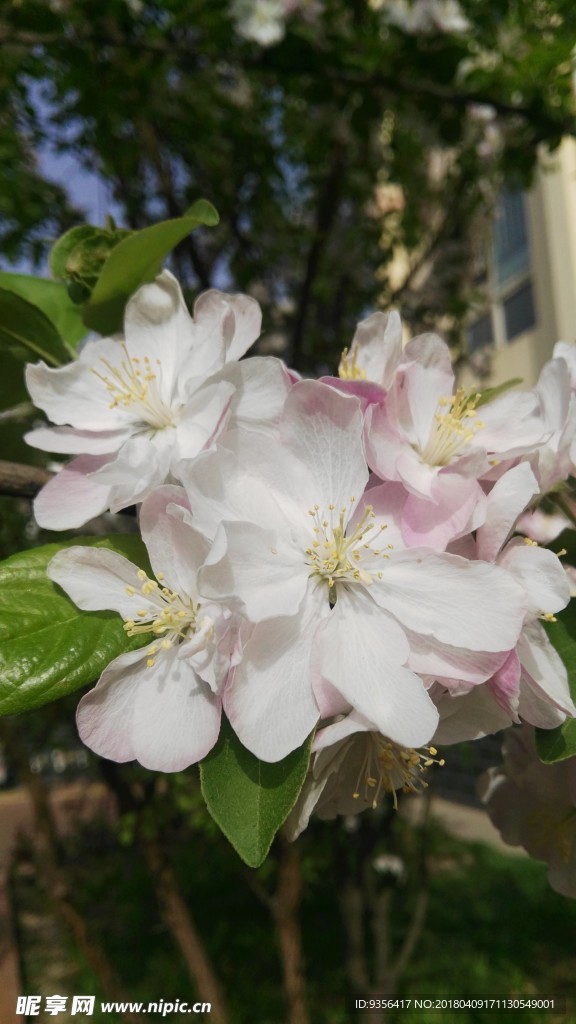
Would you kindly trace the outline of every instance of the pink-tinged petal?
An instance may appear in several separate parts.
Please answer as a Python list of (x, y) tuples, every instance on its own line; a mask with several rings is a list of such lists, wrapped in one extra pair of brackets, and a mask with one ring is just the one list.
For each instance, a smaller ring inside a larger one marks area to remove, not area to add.
[(285, 540), (283, 535), (247, 522), (225, 522), (220, 525), (212, 549), (199, 574), (199, 586), (201, 595), (223, 602), (254, 623), (276, 617), (296, 614), (309, 587), (309, 573), (304, 554)]
[(229, 381), (235, 388), (230, 409), (230, 424), (270, 432), (276, 425), (292, 383), (285, 365), (279, 360), (270, 356), (262, 357), (255, 356), (236, 363), (228, 363), (213, 379)]
[(485, 682), (499, 670), (507, 657), (507, 652), (488, 653), (468, 650), (439, 642), (432, 636), (420, 636), (411, 630), (405, 629), (410, 645), (409, 667), (418, 674), (444, 679), (455, 679), (460, 682), (476, 684)]
[(92, 474), (109, 460), (106, 456), (81, 456), (62, 468), (39, 493), (34, 502), (34, 515), (38, 525), (45, 529), (56, 530), (76, 529), (103, 513), (110, 505), (110, 487), (98, 481)]
[(142, 581), (138, 576), (139, 568), (119, 553), (102, 548), (74, 546), (58, 552), (50, 562), (47, 571), (49, 578), (60, 585), (78, 606), (86, 611), (115, 610), (126, 620), (138, 618), (138, 609), (145, 610), (147, 616), (157, 614), (158, 609), (164, 608), (165, 604), (153, 592), (147, 595), (141, 592)]
[(369, 465), (384, 481), (398, 481), (399, 477), (396, 467), (398, 460), (405, 451), (406, 444), (393, 427), (383, 406), (374, 404), (367, 409), (365, 420), (365, 437), (366, 457)]
[(371, 590), (372, 599), (392, 613), (401, 624), (424, 637), (430, 636), (453, 647), (488, 652), (509, 651), (515, 646), (524, 619), (525, 607), (524, 593), (507, 572), (485, 563), (471, 562), (454, 555), (431, 553), (425, 549), (410, 549), (405, 552), (394, 552), (383, 572), (383, 578), (374, 584)]
[(220, 701), (186, 664), (177, 658), (174, 648), (157, 657), (155, 665), (148, 668), (145, 651), (131, 652), (115, 660), (104, 672), (97, 686), (80, 701), (77, 714), (78, 731), (83, 742), (101, 756), (120, 762), (136, 759), (144, 766), (152, 770), (171, 772), (182, 770), (206, 755), (218, 738), (220, 717)]
[(262, 312), (257, 301), (248, 296), (240, 294), (230, 295), (215, 289), (204, 291), (197, 299), (194, 306), (194, 320), (199, 323), (206, 323), (217, 320), (230, 311), (233, 315), (225, 337), (226, 347), (226, 363), (240, 359), (259, 336), (261, 330)]
[(526, 595), (528, 613), (533, 616), (559, 611), (567, 605), (570, 599), (570, 586), (562, 565), (557, 556), (551, 551), (526, 544), (517, 538), (507, 545), (499, 559), (499, 565), (507, 570), (523, 589)]
[(313, 694), (311, 675), (311, 656), (320, 609), (316, 602), (308, 602), (300, 615), (257, 624), (244, 648), (242, 660), (224, 694), (224, 708), (241, 742), (260, 759), (269, 762), (279, 761), (301, 745), (314, 728), (319, 718), (319, 711)]
[(428, 464), (411, 446), (405, 445), (402, 450), (397, 456), (395, 470), (395, 479), (399, 479), (407, 490), (413, 494), (424, 497), (432, 498), (437, 478), (440, 470), (437, 466)]
[(190, 511), (183, 489), (173, 486), (165, 486), (155, 491), (145, 499), (141, 507), (139, 519), (142, 536), (149, 553), (152, 567), (157, 576), (162, 573), (164, 585), (176, 592), (196, 600), (198, 596), (197, 574), (209, 551), (210, 543), (188, 524), (174, 514), (176, 506)]
[(418, 747), (429, 741), (437, 725), (438, 715), (421, 679), (403, 665), (410, 651), (403, 631), (365, 595), (358, 591), (352, 593), (342, 589), (338, 592), (336, 604), (326, 621), (318, 628), (317, 641), (321, 646), (322, 675), (341, 693), (358, 712), (370, 719), (381, 733), (403, 746)]
[(550, 642), (540, 622), (534, 622), (525, 626), (518, 644), (518, 652), (522, 666), (523, 680), (537, 695), (556, 707), (565, 714), (572, 717), (576, 716), (576, 708), (571, 698), (566, 669), (562, 660)]
[(495, 561), (498, 553), (514, 529), (517, 518), (527, 506), (534, 495), (538, 493), (538, 483), (528, 463), (521, 463), (504, 474), (495, 484), (487, 498), (486, 517), (484, 524), (477, 531), (477, 556), (486, 561)]
[(204, 384), (189, 398), (180, 413), (176, 429), (176, 439), (177, 447), (172, 459), (175, 464), (178, 460), (193, 458), (206, 447), (213, 443), (226, 424), (227, 415), (234, 392), (233, 384), (223, 381)]
[(319, 382), (323, 383), (346, 395), (354, 396), (360, 399), (363, 410), (374, 404), (382, 404), (385, 399), (386, 393), (380, 385), (368, 380), (345, 380), (335, 377), (325, 376), (319, 378)]
[(24, 435), (24, 440), (32, 447), (51, 452), (69, 454), (91, 454), (96, 455), (113, 453), (118, 450), (131, 434), (131, 430), (125, 430), (98, 432), (83, 431), (68, 427), (40, 427)]
[(282, 442), (291, 450), (307, 471), (308, 478), (307, 485), (301, 495), (303, 508), (311, 508), (316, 502), (327, 505), (332, 502), (338, 509), (349, 505), (352, 495), (357, 499), (361, 496), (368, 478), (362, 443), (363, 419), (359, 401), (351, 396), (344, 396), (328, 386), (312, 380), (306, 380), (293, 385), (287, 397), (280, 428)]
[(313, 651), (312, 660), (315, 696), (319, 709), (321, 718), (325, 720), (338, 715), (346, 714), (352, 709), (349, 701), (322, 676), (321, 651), (318, 649)]
[(563, 724), (566, 720), (566, 715), (554, 705), (550, 703), (528, 683), (528, 678), (525, 674), (521, 681), (519, 695), (517, 702), (518, 712), (518, 718), (536, 727), (546, 729), (553, 729)]
[(489, 689), (495, 701), (510, 717), (514, 721), (518, 723), (519, 719), (516, 710), (518, 702), (518, 696), (520, 688), (521, 668), (520, 660), (516, 650), (510, 652), (506, 660), (487, 683)]
[[(143, 367), (145, 359), (149, 361), (150, 372), (155, 375), (155, 383), (164, 401), (168, 403), (176, 397), (181, 369), (197, 340), (192, 320), (185, 304), (179, 284), (169, 271), (163, 271), (155, 281), (140, 288), (127, 303), (124, 320), (126, 347), (132, 359), (139, 359)], [(206, 375), (204, 368), (195, 366), (186, 376)]]
[(391, 483), (379, 484), (374, 477), (371, 485), (367, 488), (350, 523), (350, 531), (362, 514), (366, 505), (371, 505), (374, 513), (374, 525), (378, 527), (386, 526), (386, 530), (381, 539), (380, 546), (392, 545), (394, 550), (402, 550), (405, 546), (401, 528), (404, 506), (407, 499), (407, 492), (401, 484)]
[(96, 687), (83, 697), (78, 706), (76, 720), (80, 739), (95, 753), (121, 763), (133, 760), (135, 756), (131, 732), (131, 723), (135, 697), (139, 687), (142, 673), (146, 668), (146, 651), (139, 650), (124, 654), (111, 663), (102, 675)]
[(481, 738), (487, 735), (491, 735), (511, 725), (511, 717), (497, 705), (486, 686), (475, 686), (469, 693), (458, 695), (445, 694), (437, 700), (440, 721), (432, 742), (439, 746), (448, 745)]
[(180, 771), (205, 757), (216, 743), (220, 729), (221, 701), (185, 660), (178, 658), (176, 648), (171, 648), (151, 669), (146, 667), (141, 677), (141, 684), (136, 694), (132, 725), (132, 740), (136, 758), (145, 768), (167, 772)]
[(484, 506), (486, 502), (485, 496), (477, 481), (465, 479), (455, 474), (441, 473), (435, 478), (432, 501), (412, 494), (408, 496), (403, 510), (402, 533), (407, 546), (426, 546), (440, 551), (445, 549), (450, 542), (469, 530), (471, 518), (479, 505)]

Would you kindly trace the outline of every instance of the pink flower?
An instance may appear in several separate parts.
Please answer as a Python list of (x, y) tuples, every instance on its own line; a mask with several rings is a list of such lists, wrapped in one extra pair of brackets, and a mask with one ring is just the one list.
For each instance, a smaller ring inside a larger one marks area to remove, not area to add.
[(226, 446), (197, 460), (184, 479), (196, 528), (215, 541), (198, 580), (202, 595), (227, 605), (254, 625), (224, 700), (226, 711), (243, 744), (264, 760), (277, 761), (301, 743), (319, 720), (351, 707), (375, 723), (375, 728), (402, 746), (418, 747), (430, 740), (438, 717), (418, 672), (461, 671), (477, 682), (488, 677), (514, 647), (524, 615), (522, 593), (508, 574), (492, 566), (426, 550), (406, 550), (393, 516), (372, 505), (373, 490), (362, 496), (368, 475), (362, 449), (362, 416), (358, 401), (315, 381), (304, 381), (292, 386), (280, 422), (278, 440), (227, 434)]

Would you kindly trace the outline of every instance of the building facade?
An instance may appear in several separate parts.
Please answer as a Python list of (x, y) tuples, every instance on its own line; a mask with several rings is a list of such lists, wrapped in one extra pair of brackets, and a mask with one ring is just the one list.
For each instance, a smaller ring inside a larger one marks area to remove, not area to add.
[(476, 281), (480, 297), (467, 331), (468, 364), (459, 375), (461, 384), (467, 387), (495, 385), (513, 377), (522, 377), (524, 388), (534, 385), (557, 340), (576, 341), (576, 140), (566, 139), (555, 153), (542, 155), (534, 184), (529, 192), (507, 191), (502, 196), (495, 221), (490, 250)]

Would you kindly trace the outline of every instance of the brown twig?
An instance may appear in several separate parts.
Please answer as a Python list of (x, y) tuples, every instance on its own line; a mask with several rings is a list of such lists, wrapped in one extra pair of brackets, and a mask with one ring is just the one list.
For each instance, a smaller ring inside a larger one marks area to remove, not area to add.
[(33, 498), (38, 492), (53, 476), (49, 471), (38, 467), (0, 460), (0, 495), (24, 498)]
[(345, 167), (345, 155), (342, 143), (336, 142), (333, 149), (331, 165), (318, 198), (316, 209), (316, 221), (311, 244), (309, 248), (294, 321), (291, 346), (291, 360), (295, 368), (299, 367), (314, 282), (319, 270), (321, 259), (338, 210), (341, 190)]
[(298, 846), (279, 836), (278, 840), (279, 858), (278, 869), (279, 873), (277, 890), (272, 902), (272, 912), (276, 927), (281, 956), (285, 991), (289, 1011), (288, 1024), (309, 1024), (304, 969), (298, 913), (301, 898), (302, 880)]
[(160, 912), (180, 952), (201, 1000), (211, 1004), (211, 1014), (216, 1024), (231, 1024), (231, 1015), (219, 980), (205, 948), (189, 908), (183, 896), (178, 879), (159, 837), (151, 826), (150, 816), (144, 815), (148, 807), (146, 791), (136, 791), (122, 775), (120, 767), (113, 762), (102, 760), (100, 764), (101, 775), (116, 799), (120, 813), (131, 813), (136, 815), (136, 828), (135, 839), (145, 858), (156, 895)]

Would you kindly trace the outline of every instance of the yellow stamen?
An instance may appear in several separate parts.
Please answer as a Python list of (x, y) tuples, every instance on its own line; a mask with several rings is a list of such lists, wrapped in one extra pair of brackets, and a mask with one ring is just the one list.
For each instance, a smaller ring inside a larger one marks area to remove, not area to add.
[(341, 380), (363, 380), (367, 379), (366, 371), (359, 366), (358, 361), (358, 357), (359, 347), (358, 343), (354, 343), (349, 351), (348, 347), (343, 350), (338, 369), (338, 374)]

